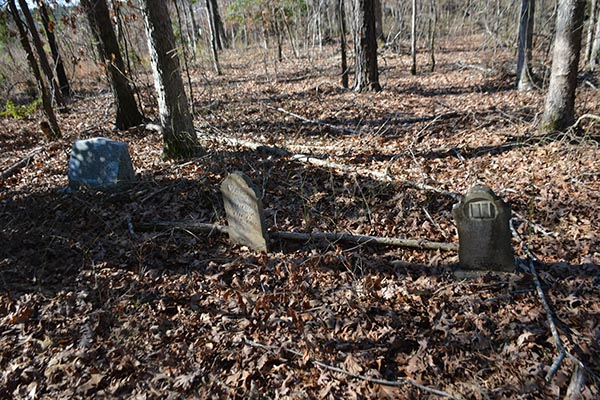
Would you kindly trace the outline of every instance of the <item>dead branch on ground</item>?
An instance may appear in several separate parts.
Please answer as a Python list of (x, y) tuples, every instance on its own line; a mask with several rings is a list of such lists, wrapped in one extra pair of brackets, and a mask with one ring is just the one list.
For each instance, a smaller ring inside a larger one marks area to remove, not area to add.
[(389, 238), (364, 235), (360, 235), (333, 233), (303, 233), (282, 231), (270, 232), (271, 237), (289, 240), (306, 241), (311, 241), (326, 240), (332, 242), (336, 242), (340, 241), (345, 242), (361, 244), (365, 244), (369, 243), (401, 247), (415, 248), (422, 249), (431, 250), (454, 251), (458, 251), (458, 245), (451, 243), (435, 242), (424, 239), (411, 239)]
[[(269, 236), (272, 238), (297, 241), (317, 241), (324, 240), (332, 242), (340, 242), (360, 244), (376, 244), (400, 247), (415, 248), (426, 250), (457, 251), (459, 246), (452, 243), (436, 242), (423, 239), (409, 239), (391, 238), (363, 235), (358, 235), (338, 233), (306, 233), (282, 231), (269, 232)], [(196, 222), (180, 221), (161, 221), (136, 224), (135, 230), (140, 232), (157, 230), (180, 229), (194, 233), (198, 233), (210, 235), (217, 233), (225, 234), (229, 232), (228, 226), (213, 224)]]
[(312, 120), (295, 113), (286, 110), (280, 107), (275, 107), (270, 105), (266, 105), (267, 108), (289, 115), (293, 117), (301, 120), (305, 122), (320, 126), (326, 127), (336, 131), (358, 135), (360, 132), (350, 129), (336, 126), (331, 124), (316, 120)]
[[(349, 173), (356, 173), (373, 177), (380, 180), (388, 182), (395, 182), (403, 186), (413, 188), (419, 190), (432, 192), (449, 197), (456, 201), (461, 201), (464, 196), (458, 193), (439, 188), (426, 184), (413, 181), (400, 179), (390, 173), (357, 167), (355, 167), (344, 164), (328, 161), (305, 154), (296, 154), (284, 148), (275, 146), (271, 146), (256, 142), (223, 136), (215, 138), (212, 138), (222, 143), (233, 146), (240, 146), (254, 150), (261, 151), (278, 156), (290, 156), (292, 160), (318, 166), (330, 168)], [(536, 231), (546, 236), (555, 236), (555, 233), (549, 231), (542, 226), (529, 220), (522, 215), (513, 211), (513, 215), (517, 218), (527, 223)]]
[[(463, 400), (459, 397), (457, 397), (447, 392), (422, 385), (412, 380), (407, 378), (395, 381), (373, 378), (351, 372), (338, 367), (333, 366), (318, 360), (307, 358), (311, 363), (316, 366), (354, 378), (367, 382), (384, 386), (395, 387), (400, 387), (410, 385), (429, 393), (454, 400)], [(255, 342), (246, 339), (245, 343), (250, 346), (262, 349), (269, 352), (276, 351), (283, 351), (298, 357), (305, 359), (305, 355), (298, 351), (282, 346), (270, 346)]]
[(28, 166), (34, 158), (36, 154), (40, 152), (44, 148), (43, 146), (34, 149), (33, 151), (16, 163), (6, 169), (0, 173), (0, 179), (5, 179), (9, 177), (19, 169)]

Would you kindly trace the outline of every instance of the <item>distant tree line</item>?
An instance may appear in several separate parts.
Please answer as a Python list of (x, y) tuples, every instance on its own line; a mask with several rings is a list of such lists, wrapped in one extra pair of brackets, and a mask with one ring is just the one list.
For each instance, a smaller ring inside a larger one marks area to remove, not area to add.
[[(139, 0), (124, 2), (113, 0), (81, 0), (77, 5), (48, 0), (36, 0), (34, 8), (26, 0), (2, 0), (0, 4), (0, 50), (10, 62), (17, 63), (13, 43), (18, 41), (27, 61), (46, 115), (43, 124), (52, 139), (62, 135), (54, 110), (66, 112), (75, 87), (69, 78), (81, 57), (65, 39), (85, 31), (113, 93), (116, 129), (126, 129), (142, 124), (145, 120), (135, 86), (134, 72), (145, 67), (144, 60), (150, 60), (164, 141), (165, 157), (189, 157), (199, 150), (193, 126), (189, 96), (193, 96), (189, 74), (187, 90), (184, 77), (191, 66), (198, 66), (198, 55), (203, 48), (211, 60), (216, 74), (221, 74), (219, 54), (224, 51), (239, 51), (240, 47), (259, 45), (274, 52), (275, 59), (313, 57), (329, 43), (337, 42), (341, 57), (340, 74), (342, 86), (349, 87), (349, 71), (354, 70), (353, 90), (358, 91), (380, 91), (378, 53), (384, 50), (411, 54), (411, 74), (418, 74), (422, 68), (417, 63), (417, 51), (428, 52), (430, 72), (435, 68), (435, 55), (449, 38), (471, 35), (478, 36), (482, 48), (490, 50), (518, 48), (515, 54), (515, 87), (522, 91), (547, 87), (547, 97), (541, 127), (544, 132), (565, 130), (574, 123), (577, 74), (583, 68), (595, 72), (600, 52), (600, 24), (598, 0), (521, 0), (517, 7), (515, 0), (499, 0), (491, 2), (452, 0), (222, 0)], [(9, 74), (0, 70), (0, 86), (8, 87)], [(551, 74), (546, 73), (545, 60), (552, 60)], [(348, 66), (348, 54), (354, 57), (354, 68)]]

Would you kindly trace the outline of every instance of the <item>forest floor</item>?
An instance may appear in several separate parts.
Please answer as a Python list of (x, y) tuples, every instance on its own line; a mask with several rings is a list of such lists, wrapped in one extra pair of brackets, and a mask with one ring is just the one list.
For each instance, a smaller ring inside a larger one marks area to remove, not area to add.
[[(41, 111), (26, 120), (0, 119), (0, 172), (38, 149), (33, 161), (0, 182), (0, 398), (374, 398), (565, 399), (569, 386), (584, 399), (600, 398), (600, 171), (597, 124), (584, 119), (580, 133), (540, 138), (536, 126), (543, 109), (543, 90), (521, 93), (514, 90), (510, 52), (484, 53), (457, 42), (438, 54), (436, 71), (409, 75), (409, 56), (383, 51), (380, 59), (382, 92), (358, 94), (341, 88), (333, 47), (308, 58), (270, 62), (262, 51), (225, 53), (222, 77), (202, 69), (193, 72), (195, 123), (207, 155), (183, 162), (161, 161), (161, 135), (148, 130), (114, 131), (110, 92), (90, 86), (59, 118), (65, 138), (46, 144), (38, 128)], [(194, 221), (226, 225), (219, 185), (228, 173), (242, 170), (263, 190), (268, 230), (349, 233), (458, 243), (451, 210), (455, 200), (443, 194), (407, 186), (405, 180), (464, 195), (476, 181), (487, 185), (512, 206), (515, 255), (525, 261), (528, 249), (542, 261), (535, 263), (545, 296), (554, 311), (553, 320), (569, 356), (563, 360), (550, 382), (544, 379), (559, 354), (533, 275), (519, 267), (516, 274), (484, 274), (468, 279), (455, 276), (457, 253), (341, 243), (273, 241), (269, 255), (231, 244), (224, 235), (204, 236), (180, 229), (142, 233), (135, 226), (155, 221)], [(73, 140), (100, 136), (128, 142), (139, 183), (123, 193), (66, 192), (68, 157)], [(318, 166), (225, 142), (224, 138), (249, 140), (353, 167), (354, 171)], [(591, 76), (582, 76), (577, 99), (577, 113), (600, 113), (600, 97)], [(154, 119), (157, 109), (144, 85), (145, 114)], [(384, 181), (368, 171), (386, 172), (392, 178)], [(367, 380), (395, 381), (396, 387)], [(329, 125), (309, 123), (289, 113)]]

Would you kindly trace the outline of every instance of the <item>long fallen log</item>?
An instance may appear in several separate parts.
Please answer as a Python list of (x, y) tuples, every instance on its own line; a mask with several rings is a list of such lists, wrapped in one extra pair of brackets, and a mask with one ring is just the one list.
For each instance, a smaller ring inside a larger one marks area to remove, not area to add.
[(400, 247), (414, 248), (428, 250), (457, 251), (459, 246), (453, 243), (437, 242), (431, 241), (424, 239), (409, 239), (391, 238), (362, 235), (358, 235), (338, 233), (305, 233), (281, 231), (270, 232), (271, 237), (289, 240), (303, 241), (326, 240), (332, 242), (337, 242), (337, 241), (362, 244), (370, 243)]
[[(424, 239), (409, 239), (391, 238), (363, 235), (358, 235), (339, 233), (306, 233), (282, 231), (269, 232), (269, 237), (279, 239), (297, 241), (317, 241), (342, 242), (360, 244), (374, 244), (421, 249), (426, 250), (458, 251), (458, 244), (431, 241)], [(135, 225), (134, 230), (142, 232), (159, 230), (178, 229), (194, 233), (211, 234), (216, 233), (227, 234), (229, 228), (223, 225), (193, 222), (179, 221), (164, 221), (145, 223)]]

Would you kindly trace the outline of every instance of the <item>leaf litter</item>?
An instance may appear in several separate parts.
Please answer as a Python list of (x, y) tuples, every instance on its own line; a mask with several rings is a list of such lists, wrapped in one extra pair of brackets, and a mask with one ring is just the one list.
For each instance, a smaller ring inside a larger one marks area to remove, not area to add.
[[(387, 172), (405, 179), (463, 194), (475, 181), (487, 184), (513, 206), (515, 228), (524, 242), (514, 239), (516, 254), (525, 258), (525, 244), (546, 263), (538, 267), (544, 290), (551, 305), (565, 347), (587, 365), (581, 398), (599, 397), (600, 290), (599, 180), (597, 126), (584, 120), (584, 135), (537, 141), (534, 120), (543, 103), (543, 92), (520, 93), (512, 89), (512, 77), (456, 68), (455, 53), (439, 53), (438, 71), (410, 77), (401, 56), (388, 53), (382, 93), (356, 94), (338, 87), (336, 59), (326, 47), (324, 55), (303, 66), (304, 60), (284, 60), (276, 74), (265, 75), (262, 56), (223, 57), (225, 76), (193, 80), (211, 89), (196, 92), (196, 122), (209, 156), (182, 163), (160, 161), (161, 137), (151, 131), (113, 132), (103, 102), (91, 97), (75, 101), (69, 114), (59, 115), (66, 138), (44, 146), (34, 118), (23, 121), (3, 120), (1, 165), (4, 170), (41, 144), (45, 147), (30, 164), (4, 180), (0, 189), (0, 370), (0, 398), (438, 398), (414, 385), (391, 387), (362, 380), (325, 368), (321, 363), (369, 378), (400, 382), (407, 380), (465, 399), (564, 398), (574, 370), (573, 362), (565, 360), (550, 383), (543, 379), (558, 354), (531, 276), (522, 272), (509, 276), (485, 275), (465, 280), (452, 275), (456, 254), (338, 243), (275, 242), (270, 255), (258, 255), (217, 235), (201, 236), (182, 230), (138, 233), (134, 226), (145, 222), (182, 220), (226, 224), (218, 186), (230, 171), (242, 170), (265, 191), (263, 200), (270, 229), (306, 232), (337, 232), (457, 242), (450, 198), (358, 174), (303, 164), (286, 157), (226, 145), (210, 138), (226, 136), (292, 149), (332, 162)], [(139, 184), (125, 193), (63, 192), (71, 141), (100, 135), (128, 142)], [(578, 92), (582, 113), (598, 113), (598, 95), (592, 88), (582, 85)], [(274, 109), (279, 108), (328, 125), (310, 123)], [(284, 74), (293, 75), (309, 71), (305, 80), (284, 80)]]

